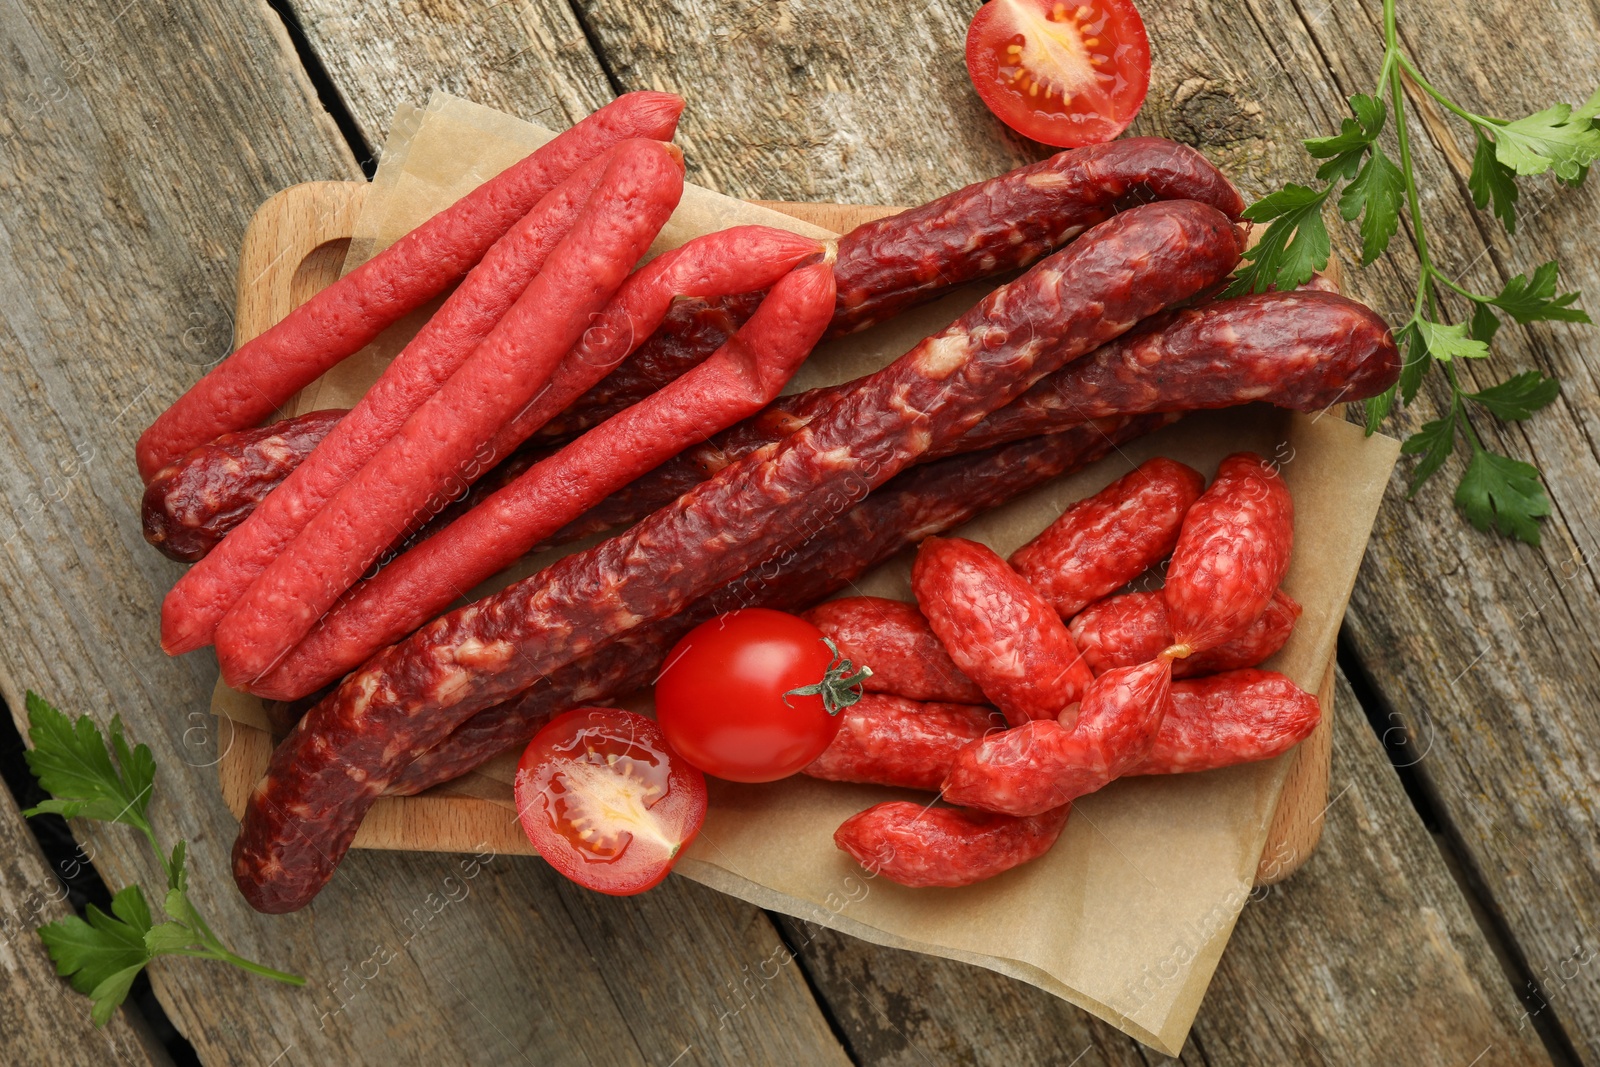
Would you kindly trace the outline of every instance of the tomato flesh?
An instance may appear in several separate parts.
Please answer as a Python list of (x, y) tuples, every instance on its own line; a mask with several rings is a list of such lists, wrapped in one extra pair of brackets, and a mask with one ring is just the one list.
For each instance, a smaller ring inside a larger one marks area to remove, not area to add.
[(705, 777), (673, 752), (658, 724), (644, 716), (612, 708), (579, 708), (551, 720), (531, 741), (520, 760), (514, 788), (517, 810), (525, 832), (539, 853), (566, 877), (589, 888), (615, 895), (636, 894), (661, 882), (699, 830), (706, 811)]
[(786, 696), (792, 690), (822, 681), (834, 658), (818, 628), (795, 616), (767, 609), (741, 609), (708, 621), (686, 635), (669, 655), (655, 692), (657, 718), (672, 747), (705, 773), (737, 782), (765, 782), (787, 777), (813, 761), (832, 740), (840, 724), (837, 716), (829, 714), (820, 695)]
[(1054, 146), (1073, 147), (1110, 140), (1130, 125), (1148, 91), (1150, 64), (1149, 44), (1141, 16), (1130, 0), (1091, 0), (1085, 4), (1049, 0), (991, 0), (980, 9), (969, 27), (965, 57), (973, 84), (983, 101), (1003, 122), (1025, 136)]

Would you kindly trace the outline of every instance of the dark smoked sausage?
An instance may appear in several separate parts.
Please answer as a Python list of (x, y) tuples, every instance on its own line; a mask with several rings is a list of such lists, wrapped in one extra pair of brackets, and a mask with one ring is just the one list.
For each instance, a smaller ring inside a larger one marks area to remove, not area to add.
[(268, 912), (296, 910), (319, 892), (346, 851), (365, 812), (416, 753), (431, 747), (474, 713), (520, 692), (535, 680), (638, 625), (670, 615), (748, 570), (809, 540), (879, 485), (1055, 370), (1129, 329), (1139, 320), (1215, 285), (1239, 262), (1239, 236), (1228, 216), (1201, 203), (1175, 200), (1132, 208), (1102, 223), (843, 396), (803, 430), (736, 463), (622, 535), (564, 559), (502, 592), (443, 616), (358, 669), (310, 712), (278, 749), (251, 798), (234, 852), (234, 877), (251, 905)]
[(310, 412), (254, 429), (225, 434), (210, 443), (200, 445), (156, 473), (147, 486), (141, 506), (145, 539), (169, 558), (186, 562), (200, 560), (252, 513), (261, 500), (296, 469), (347, 412), (341, 408)]
[[(1189, 411), (1235, 406), (1259, 400), (1292, 410), (1317, 412), (1336, 402), (1361, 400), (1382, 392), (1396, 382), (1402, 362), (1386, 323), (1366, 306), (1337, 294), (1299, 290), (1246, 296), (1155, 316), (1134, 330), (1038, 382), (1014, 402), (990, 414), (958, 439), (931, 452), (926, 458), (993, 447), (1097, 419), (1138, 413)], [(548, 547), (637, 520), (747, 454), (798, 429), (852, 385), (848, 383), (781, 398), (761, 414), (680, 455), (624, 489), (541, 546)]]

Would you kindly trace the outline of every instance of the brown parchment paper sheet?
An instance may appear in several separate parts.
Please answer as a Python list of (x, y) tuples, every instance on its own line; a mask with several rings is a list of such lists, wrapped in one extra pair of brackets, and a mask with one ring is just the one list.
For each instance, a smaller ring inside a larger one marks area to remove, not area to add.
[[(1090, 1011), (1167, 1054), (1178, 1054), (1251, 884), (1288, 763), (1285, 759), (1197, 775), (1125, 780), (1077, 803), (1061, 839), (1046, 857), (988, 882), (960, 889), (906, 889), (867, 875), (831, 844), (832, 831), (849, 815), (895, 794), (883, 788), (795, 779), (760, 787), (715, 782), (705, 829), (677, 867), (678, 873), (748, 901), (875, 942), (978, 964), (1037, 985)], [(1045, 527), (1068, 505), (1157, 453), (1186, 461), (1210, 477), (1224, 454), (1249, 448), (1278, 463), (1296, 502), (1294, 560), (1284, 586), (1306, 609), (1288, 646), (1269, 664), (1314, 693), (1322, 679), (1398, 444), (1385, 436), (1368, 437), (1336, 415), (1308, 416), (1254, 406), (1195, 415), (973, 522), (961, 532), (1007, 553)], [(517, 118), (438, 93), (424, 109), (402, 108), (353, 241), (347, 270), (552, 136)], [(977, 285), (873, 329), (819, 348), (790, 385), (791, 391), (848, 379), (881, 366), (976, 302), (986, 288)], [(824, 230), (691, 185), (654, 251), (729, 225), (757, 222), (821, 236)], [(305, 391), (296, 410), (352, 405), (418, 325), (404, 323)], [(910, 599), (908, 557), (876, 569), (849, 591)], [(219, 686), (213, 710), (253, 726), (267, 723), (259, 701)], [(530, 561), (484, 588), (495, 588), (564, 554), (562, 549)]]

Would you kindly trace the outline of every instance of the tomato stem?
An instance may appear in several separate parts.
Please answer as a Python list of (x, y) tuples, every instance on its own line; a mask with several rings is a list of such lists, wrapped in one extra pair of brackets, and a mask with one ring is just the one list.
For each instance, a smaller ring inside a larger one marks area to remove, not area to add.
[(783, 696), (784, 704), (789, 707), (789, 696), (821, 695), (827, 714), (834, 715), (859, 701), (862, 695), (861, 684), (873, 674), (869, 666), (862, 665), (858, 670), (850, 660), (842, 655), (833, 641), (827, 637), (821, 637), (822, 642), (826, 645), (833, 657), (821, 681), (787, 691)]

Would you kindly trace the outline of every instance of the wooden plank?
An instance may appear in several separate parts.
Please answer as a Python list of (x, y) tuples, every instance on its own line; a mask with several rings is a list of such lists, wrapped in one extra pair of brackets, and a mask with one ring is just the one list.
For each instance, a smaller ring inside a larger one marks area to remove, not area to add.
[(689, 102), (677, 139), (686, 151), (690, 179), (737, 197), (856, 203), (912, 203), (1036, 159), (1038, 147), (1017, 137), (996, 121), (972, 92), (961, 56), (972, 4), (941, 0), (925, 4), (827, 2), (728, 5), (711, 0), (690, 0), (664, 5), (574, 0), (612, 72), (625, 89), (651, 88), (681, 93)]
[[(1411, 738), (1409, 756), (1469, 877), (1486, 890), (1494, 917), (1511, 932), (1515, 954), (1537, 987), (1518, 989), (1541, 1019), (1557, 1026), (1585, 1061), (1600, 1062), (1600, 850), (1591, 807), (1600, 770), (1592, 740), (1600, 734), (1600, 686), (1591, 635), (1600, 607), (1600, 585), (1592, 563), (1600, 541), (1593, 502), (1600, 488), (1594, 357), (1600, 338), (1591, 326), (1509, 326), (1496, 338), (1494, 359), (1460, 368), (1469, 390), (1533, 367), (1564, 380), (1564, 399), (1524, 423), (1506, 426), (1476, 411), (1472, 423), (1491, 448), (1539, 464), (1556, 507), (1539, 550), (1471, 531), (1453, 510), (1450, 498), (1463, 461), (1454, 458), (1411, 504), (1402, 494), (1403, 464), (1378, 524), (1348, 618), (1353, 645), (1399, 731)], [(1593, 6), (1442, 2), (1402, 7), (1407, 43), (1429, 77), (1468, 109), (1510, 118), (1591, 93), (1600, 64), (1600, 11)], [(1593, 182), (1579, 192), (1559, 191), (1547, 180), (1526, 183), (1517, 235), (1509, 241), (1492, 218), (1473, 212), (1464, 193), (1471, 134), (1434, 108), (1426, 135), (1414, 121), (1431, 249), (1442, 268), (1476, 291), (1495, 292), (1506, 279), (1553, 258), (1562, 262), (1562, 289), (1583, 289), (1589, 310), (1600, 308), (1600, 193)], [(1342, 8), (1344, 16), (1294, 21), (1288, 5), (1273, 5), (1264, 20), (1326, 57), (1327, 100), (1371, 87), (1381, 54), (1377, 3)], [(1409, 313), (1414, 265), (1408, 250), (1360, 276), (1367, 298), (1399, 322)], [(1435, 415), (1445, 395), (1437, 380), (1400, 423), (1411, 430)], [(1335, 129), (1332, 115), (1296, 124), (1296, 136)], [(1499, 28), (1515, 24), (1519, 47), (1509, 54)], [(1450, 316), (1465, 317), (1460, 302), (1448, 303)]]
[[(1503, 330), (1491, 366), (1463, 369), (1474, 386), (1535, 366), (1565, 378), (1566, 399), (1516, 428), (1475, 422), (1495, 448), (1540, 462), (1557, 506), (1539, 551), (1475, 533), (1453, 512), (1449, 498), (1461, 461), (1455, 460), (1413, 503), (1404, 501), (1404, 464), (1379, 521), (1351, 612), (1351, 631), (1364, 663), (1423, 757), (1416, 769), (1444, 807), (1443, 818), (1471, 876), (1481, 880), (1541, 988), (1543, 1018), (1560, 1020), (1584, 1057), (1600, 1061), (1600, 916), (1600, 844), (1592, 829), (1592, 794), (1600, 773), (1591, 739), (1600, 734), (1600, 682), (1587, 621), (1600, 615), (1600, 586), (1591, 563), (1600, 541), (1592, 503), (1600, 489), (1597, 412), (1578, 398), (1596, 395), (1595, 334), (1584, 327), (1541, 326)], [(694, 0), (658, 13), (598, 0), (579, 0), (606, 58), (627, 88), (659, 84), (696, 101), (686, 121), (697, 176), (738, 195), (914, 202), (999, 170), (1030, 153), (998, 131), (979, 109), (960, 64), (960, 35), (970, 4), (885, 5), (866, 14), (855, 4), (766, 5), (732, 8)], [(1149, 98), (1133, 132), (1164, 134), (1199, 146), (1253, 196), (1313, 174), (1298, 140), (1337, 129), (1345, 94), (1371, 89), (1382, 50), (1378, 0), (1307, 5), (1265, 0), (1234, 7), (1187, 0), (1145, 8), (1156, 64)], [(1470, 108), (1510, 116), (1586, 96), (1600, 61), (1600, 16), (1592, 5), (1442, 2), (1402, 5), (1402, 22), (1426, 69)], [(1469, 207), (1461, 173), (1419, 135), (1423, 202), (1442, 262), (1480, 290), (1559, 255), (1565, 287), (1581, 287), (1600, 303), (1599, 192), (1530, 188), (1515, 244)], [(1350, 278), (1351, 290), (1398, 322), (1409, 315), (1415, 262), (1403, 236), (1386, 259)], [(1394, 425), (1408, 431), (1434, 415), (1437, 385)], [(1337, 227), (1335, 251), (1350, 262), (1360, 258), (1351, 230)], [(1517, 48), (1505, 48), (1507, 26), (1516, 26)]]
[[(1450, 874), (1341, 675), (1334, 721), (1334, 802), (1328, 807), (1320, 850), (1294, 880), (1258, 892), (1246, 906), (1182, 1057), (1184, 1063), (1404, 1064), (1431, 1067), (1540, 1064), (1550, 1061), (1484, 941)], [(1109, 1026), (1027, 985), (951, 961), (880, 949), (818, 927), (785, 919), (789, 937), (835, 1014), (852, 1051), (862, 1063), (888, 1065), (954, 1062), (981, 1064), (1069, 1063), (1143, 1064), (1138, 1049)]]
[(485, 3), (481, 0), (289, 0), (301, 26), (369, 144), (377, 150), (389, 134), (392, 117), (401, 103), (424, 103), (433, 90), (442, 89), (554, 129), (568, 127), (615, 96), (571, 8), (561, 0)]
[(136, 1012), (126, 1007), (115, 1013), (105, 1028), (96, 1029), (90, 1020), (91, 1001), (58, 977), (36, 929), (72, 914), (65, 884), (55, 876), (24, 821), (10, 792), (0, 786), (0, 1000), (7, 1008), (0, 1012), (0, 1045), (10, 1063), (120, 1063), (135, 1067), (170, 1063), (163, 1049), (150, 1036)]
[[(71, 712), (121, 713), (135, 738), (152, 746), (160, 769), (153, 815), (164, 840), (188, 839), (196, 905), (241, 954), (303, 973), (310, 984), (300, 991), (201, 961), (162, 961), (151, 977), (171, 1018), (207, 1062), (427, 1064), (512, 1058), (565, 1063), (668, 1063), (692, 1046), (694, 1062), (842, 1062), (843, 1056), (803, 980), (790, 968), (734, 1020), (718, 1019), (729, 982), (767, 955), (776, 933), (762, 912), (676, 879), (643, 900), (616, 901), (574, 888), (539, 862), (502, 856), (355, 856), (316, 906), (291, 917), (259, 917), (237, 895), (226, 868), (235, 826), (214, 785), (220, 738), (206, 713), (216, 670), (209, 654), (168, 661), (156, 647), (158, 601), (181, 570), (142, 543), (131, 445), (140, 428), (229, 347), (237, 249), (250, 212), (273, 191), (303, 180), (359, 178), (355, 162), (312, 94), (280, 24), (265, 5), (224, 5), (185, 0), (77, 5), (0, 0), (0, 98), (8, 102), (0, 132), (0, 198), (8, 209), (0, 241), (0, 370), (9, 386), (0, 400), (0, 690), (15, 710), (29, 685)], [(97, 832), (96, 862), (110, 884), (157, 883), (157, 870), (129, 833)]]

